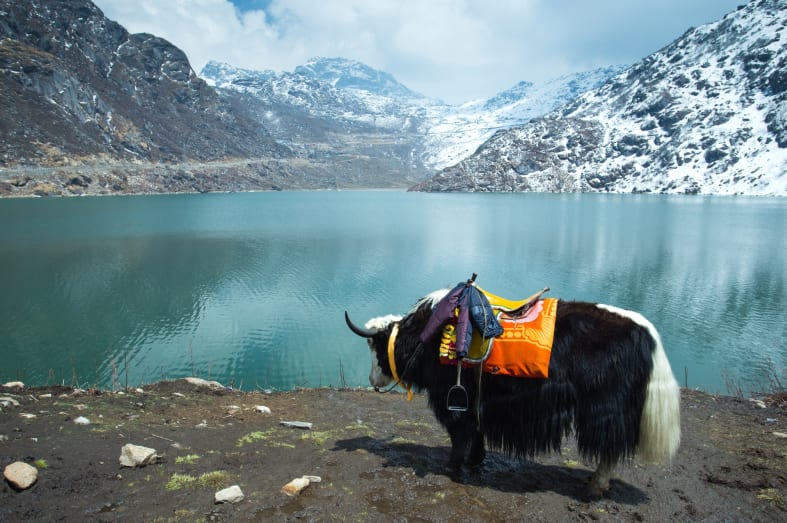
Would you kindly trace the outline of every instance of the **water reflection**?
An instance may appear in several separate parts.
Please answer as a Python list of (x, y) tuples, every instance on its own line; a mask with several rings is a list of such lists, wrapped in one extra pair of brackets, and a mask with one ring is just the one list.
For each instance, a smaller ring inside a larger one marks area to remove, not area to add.
[(0, 201), (0, 221), (7, 239), (0, 247), (0, 270), (5, 277), (0, 302), (0, 380), (21, 378), (30, 384), (131, 385), (193, 374), (248, 388), (365, 384), (368, 367), (366, 346), (346, 330), (341, 316), (346, 308), (360, 321), (379, 314), (403, 312), (421, 295), (479, 273), (479, 284), (493, 292), (517, 298), (549, 285), (553, 296), (604, 302), (643, 312), (659, 328), (678, 379), (714, 391), (728, 392), (728, 383), (746, 384), (783, 376), (787, 363), (784, 320), (787, 268), (787, 204), (781, 200), (599, 195), (436, 195), (389, 192), (212, 195), (56, 200)]

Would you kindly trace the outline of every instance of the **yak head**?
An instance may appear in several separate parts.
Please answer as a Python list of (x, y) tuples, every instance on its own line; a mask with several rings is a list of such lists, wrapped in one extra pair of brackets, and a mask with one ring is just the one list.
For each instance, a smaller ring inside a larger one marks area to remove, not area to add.
[(370, 383), (376, 390), (390, 385), (393, 380), (392, 374), (387, 357), (387, 347), (393, 324), (401, 320), (401, 316), (390, 315), (374, 318), (367, 321), (363, 328), (357, 326), (351, 321), (347, 312), (345, 310), (345, 319), (349, 328), (356, 334), (367, 339), (367, 343), (371, 352), (371, 369), (369, 377)]
[[(390, 385), (394, 379), (388, 356), (388, 346), (394, 323), (400, 323), (400, 333), (396, 343), (397, 350), (396, 359), (412, 357), (413, 350), (418, 341), (418, 336), (430, 316), (435, 305), (448, 293), (450, 289), (439, 289), (419, 299), (405, 317), (390, 315), (374, 318), (365, 323), (363, 328), (357, 326), (351, 321), (347, 312), (345, 312), (345, 319), (349, 328), (357, 335), (366, 338), (371, 352), (372, 365), (369, 379), (372, 386), (377, 389)], [(409, 377), (402, 375), (407, 369), (399, 369), (400, 378), (410, 382)]]

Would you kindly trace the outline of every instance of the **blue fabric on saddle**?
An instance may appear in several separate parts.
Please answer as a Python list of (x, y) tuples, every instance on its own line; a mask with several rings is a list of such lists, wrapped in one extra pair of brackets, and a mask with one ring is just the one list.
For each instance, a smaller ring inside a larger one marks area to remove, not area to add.
[[(521, 317), (526, 315), (538, 301), (541, 296), (550, 289), (544, 288), (538, 292), (522, 300), (512, 300), (498, 296), (490, 292), (478, 287), (478, 291), (483, 295), (489, 304), (496, 319), (500, 319), (501, 314), (509, 314), (517, 317)], [(488, 338), (476, 337), (471, 338), (471, 345), (465, 358), (468, 363), (479, 363), (483, 362), (487, 359), (492, 348), (492, 340)], [(505, 329), (500, 321), (501, 330)]]

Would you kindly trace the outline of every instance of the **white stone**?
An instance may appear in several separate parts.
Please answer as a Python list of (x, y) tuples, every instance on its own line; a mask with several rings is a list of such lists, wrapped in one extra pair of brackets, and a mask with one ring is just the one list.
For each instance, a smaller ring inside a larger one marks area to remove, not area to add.
[(23, 462), (15, 462), (5, 467), (4, 474), (5, 479), (16, 488), (22, 490), (29, 488), (37, 479), (38, 472), (36, 468)]
[(157, 459), (156, 450), (151, 448), (130, 444), (125, 444), (122, 448), (119, 460), (120, 465), (124, 467), (131, 467), (144, 466), (154, 462)]
[(281, 492), (291, 497), (299, 495), (311, 482), (306, 476), (294, 479), (282, 487)]
[(0, 405), (5, 406), (3, 407), (12, 406), (17, 407), (20, 405), (18, 401), (13, 398), (5, 396), (4, 397), (0, 397)]
[(89, 425), (90, 423), (89, 419), (83, 416), (80, 416), (74, 419), (74, 423), (78, 425)]
[(242, 501), (245, 497), (242, 491), (238, 485), (233, 485), (233, 486), (226, 488), (215, 493), (214, 498), (214, 503), (218, 504), (221, 503), (236, 503)]
[(12, 388), (24, 388), (25, 386), (23, 382), (19, 381), (13, 381), (11, 382), (7, 382), (2, 385), (3, 387)]
[(258, 405), (256, 406), (255, 407), (255, 411), (259, 413), (266, 414), (271, 414), (271, 410), (269, 407), (262, 405)]
[(311, 429), (313, 425), (311, 422), (295, 421), (280, 421), (280, 425), (287, 427), (294, 428), (309, 430)]
[(36, 414), (28, 413), (20, 413), (20, 415), (22, 418), (29, 419), (33, 419), (37, 417)]
[(774, 431), (772, 434), (776, 437), (782, 439), (787, 439), (787, 433), (780, 432)]
[(756, 406), (763, 409), (767, 408), (765, 403), (762, 400), (751, 398), (748, 400)]
[(193, 385), (200, 386), (204, 386), (212, 388), (224, 388), (223, 385), (216, 381), (208, 381), (201, 378), (193, 377), (186, 377), (185, 381)]

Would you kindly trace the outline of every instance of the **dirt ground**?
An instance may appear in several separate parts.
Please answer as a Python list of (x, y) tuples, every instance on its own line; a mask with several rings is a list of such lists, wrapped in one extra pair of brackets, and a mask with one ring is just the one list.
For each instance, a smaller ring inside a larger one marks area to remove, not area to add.
[[(38, 466), (38, 481), (27, 490), (17, 491), (5, 480), (0, 488), (0, 521), (144, 521), (167, 522), (222, 521), (549, 521), (787, 521), (787, 409), (787, 394), (764, 398), (765, 408), (752, 401), (682, 390), (682, 447), (669, 468), (632, 464), (618, 468), (606, 498), (589, 500), (585, 493), (592, 468), (578, 459), (572, 442), (567, 442), (561, 455), (541, 456), (534, 462), (523, 462), (489, 451), (483, 470), (454, 477), (446, 466), (450, 445), (446, 434), (436, 423), (422, 395), (408, 403), (402, 394), (381, 394), (365, 390), (309, 389), (283, 393), (243, 392), (197, 387), (177, 379), (123, 394), (69, 389), (0, 389), (0, 398), (11, 398), (0, 412), (0, 468), (20, 460)], [(128, 442), (157, 449), (158, 462), (139, 468), (120, 468), (120, 448)], [(321, 477), (293, 498), (281, 493), (282, 486), (303, 474)], [(214, 492), (232, 485), (241, 487), (246, 499), (234, 504), (214, 504)], [(312, 422), (311, 430), (287, 427), (281, 421)], [(79, 416), (89, 419), (89, 426), (74, 423)], [(270, 414), (257, 412), (256, 406), (268, 406)]]

